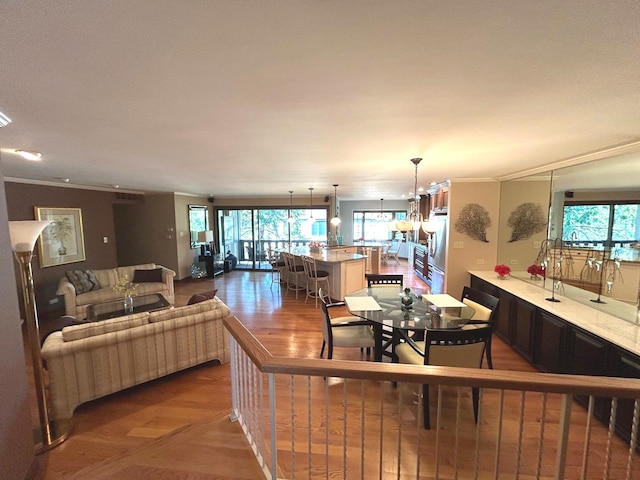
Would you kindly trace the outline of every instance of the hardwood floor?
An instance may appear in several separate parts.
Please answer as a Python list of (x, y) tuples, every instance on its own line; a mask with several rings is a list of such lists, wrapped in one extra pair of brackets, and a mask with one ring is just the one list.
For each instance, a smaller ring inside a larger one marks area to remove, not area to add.
[[(229, 365), (206, 364), (79, 406), (74, 415), (74, 431), (70, 438), (58, 447), (37, 457), (37, 467), (32, 478), (45, 480), (62, 479), (143, 479), (174, 478), (230, 480), (237, 479), (258, 479), (263, 477), (238, 425), (227, 420), (231, 405)], [(213, 288), (219, 289), (217, 294), (273, 354), (296, 357), (318, 357), (321, 345), (320, 313), (311, 299), (306, 305), (303, 298), (296, 300), (293, 292), (281, 291), (277, 284), (271, 285), (271, 273), (241, 271), (237, 270), (215, 278), (176, 282), (176, 305), (184, 305), (192, 294)], [(493, 344), (494, 368), (522, 371), (536, 371), (533, 367), (496, 337)], [(401, 264), (385, 267), (383, 273), (404, 273), (407, 286), (425, 288), (424, 284), (412, 274), (406, 260), (402, 260)], [(355, 349), (338, 349), (334, 350), (334, 359), (360, 359), (360, 353)]]

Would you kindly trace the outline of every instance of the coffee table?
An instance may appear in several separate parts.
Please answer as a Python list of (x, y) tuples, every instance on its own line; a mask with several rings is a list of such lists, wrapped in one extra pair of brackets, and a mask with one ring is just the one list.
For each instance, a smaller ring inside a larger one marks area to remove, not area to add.
[(98, 321), (122, 316), (134, 313), (167, 309), (171, 307), (170, 303), (159, 293), (152, 293), (133, 297), (133, 309), (129, 311), (125, 311), (124, 306), (124, 300), (120, 298), (116, 300), (108, 301), (89, 305), (87, 309), (87, 321)]

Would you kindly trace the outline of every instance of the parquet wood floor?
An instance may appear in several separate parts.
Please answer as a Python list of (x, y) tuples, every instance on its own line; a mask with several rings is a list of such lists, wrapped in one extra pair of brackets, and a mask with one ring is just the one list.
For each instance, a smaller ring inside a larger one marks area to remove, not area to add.
[[(258, 479), (263, 477), (238, 425), (227, 420), (231, 405), (229, 365), (206, 364), (153, 381), (78, 407), (74, 415), (74, 431), (71, 437), (56, 449), (38, 456), (33, 478), (41, 480), (76, 479), (159, 479), (168, 478), (232, 480), (239, 479)], [(176, 305), (184, 305), (192, 294), (217, 287), (219, 296), (273, 354), (296, 357), (318, 357), (321, 344), (320, 313), (312, 301), (296, 300), (293, 292), (281, 291), (277, 284), (271, 285), (271, 273), (236, 271), (211, 279), (176, 281)], [(533, 367), (496, 337), (493, 346), (493, 357), (496, 368), (523, 371), (536, 371)], [(400, 264), (384, 267), (383, 273), (403, 273), (408, 286), (424, 288), (424, 284), (412, 274), (405, 259)], [(361, 359), (357, 349), (335, 349), (334, 358), (347, 359)]]

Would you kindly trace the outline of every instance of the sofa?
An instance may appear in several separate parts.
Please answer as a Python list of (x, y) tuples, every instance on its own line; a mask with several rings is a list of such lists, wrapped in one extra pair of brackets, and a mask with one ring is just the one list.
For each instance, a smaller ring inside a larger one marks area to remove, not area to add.
[(174, 282), (175, 272), (163, 266), (151, 263), (97, 270), (69, 270), (59, 281), (56, 294), (64, 296), (65, 314), (72, 316), (79, 320), (84, 320), (87, 316), (87, 307), (91, 304), (117, 299), (123, 295), (112, 288), (127, 275), (128, 279), (137, 285), (136, 295), (159, 293), (172, 305), (174, 304)]
[(190, 305), (151, 312), (136, 313), (98, 322), (88, 322), (71, 325), (49, 334), (42, 344), (41, 353), (48, 379), (49, 396), (53, 419), (71, 418), (77, 405), (205, 362), (216, 360), (221, 363), (229, 362), (229, 342), (228, 333), (223, 323), (224, 318), (230, 315), (230, 309), (213, 293), (212, 298)]

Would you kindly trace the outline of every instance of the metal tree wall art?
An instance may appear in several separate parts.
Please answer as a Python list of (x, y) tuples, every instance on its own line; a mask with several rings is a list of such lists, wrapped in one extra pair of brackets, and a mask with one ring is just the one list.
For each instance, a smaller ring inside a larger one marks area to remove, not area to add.
[(520, 205), (513, 210), (510, 215), (507, 222), (508, 226), (512, 228), (511, 238), (509, 242), (528, 239), (534, 234), (543, 231), (547, 225), (547, 221), (543, 213), (542, 207), (538, 204), (531, 202), (520, 204)]
[(479, 241), (488, 242), (486, 235), (486, 229), (491, 226), (491, 221), (489, 213), (485, 208), (478, 204), (472, 203), (473, 204), (468, 204), (463, 207), (455, 224), (455, 229), (460, 233), (466, 234), (472, 238)]

